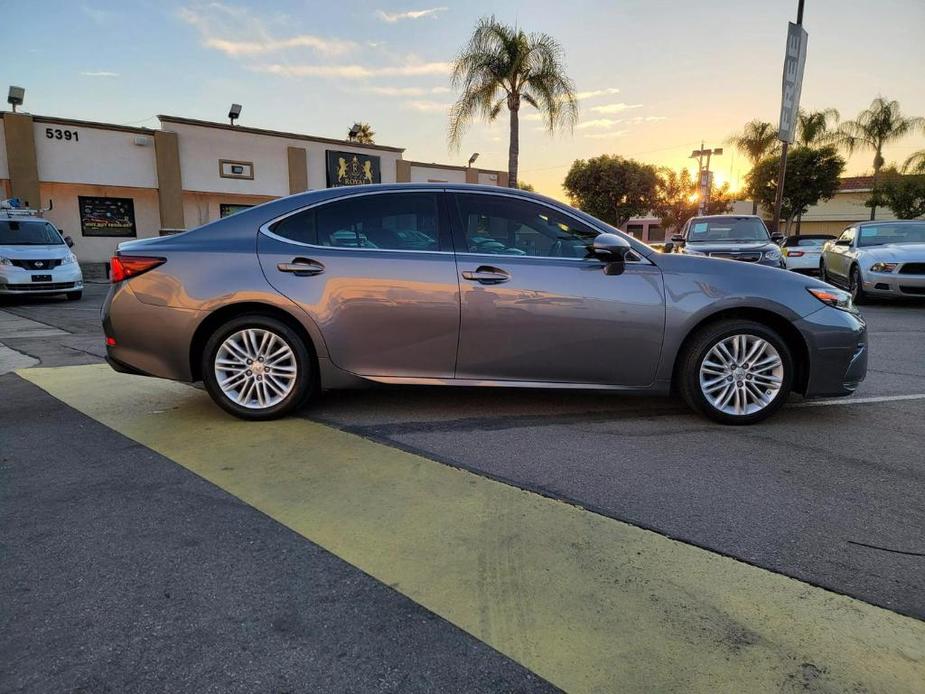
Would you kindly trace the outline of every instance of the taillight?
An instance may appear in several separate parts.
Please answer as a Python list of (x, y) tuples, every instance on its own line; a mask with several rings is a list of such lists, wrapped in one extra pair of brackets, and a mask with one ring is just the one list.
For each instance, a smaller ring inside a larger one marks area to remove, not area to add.
[(166, 262), (165, 258), (138, 256), (112, 256), (110, 263), (110, 278), (112, 283), (117, 283), (144, 273)]
[(800, 251), (787, 250), (786, 255), (789, 257), (800, 257), (804, 255), (804, 252)]

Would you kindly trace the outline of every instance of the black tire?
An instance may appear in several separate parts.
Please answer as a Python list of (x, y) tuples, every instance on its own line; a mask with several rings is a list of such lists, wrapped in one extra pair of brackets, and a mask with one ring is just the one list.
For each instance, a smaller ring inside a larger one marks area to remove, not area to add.
[(80, 291), (75, 291), (66, 293), (66, 299), (70, 301), (76, 301), (81, 299), (83, 294), (82, 290), (78, 290)]
[[(698, 330), (687, 343), (680, 360), (677, 375), (679, 390), (683, 398), (692, 409), (706, 417), (722, 424), (741, 425), (757, 423), (772, 415), (786, 402), (792, 387), (795, 367), (790, 349), (778, 332), (764, 324), (749, 320), (729, 319), (710, 324)], [(783, 372), (779, 391), (768, 404), (756, 412), (738, 415), (726, 413), (713, 405), (702, 391), (700, 381), (700, 368), (711, 349), (721, 341), (735, 335), (745, 335), (758, 337), (768, 342), (778, 351), (782, 364)]]
[[(312, 350), (294, 330), (278, 319), (260, 314), (247, 314), (233, 319), (220, 327), (211, 335), (203, 350), (201, 370), (205, 387), (215, 403), (234, 416), (247, 420), (270, 420), (288, 415), (303, 405), (317, 390), (317, 368)], [(290, 392), (280, 402), (265, 408), (247, 407), (232, 400), (221, 388), (216, 377), (214, 363), (220, 347), (228, 337), (239, 331), (251, 328), (272, 332), (292, 350), (297, 370), (295, 381)]]
[(867, 296), (863, 288), (863, 284), (861, 278), (860, 271), (857, 265), (853, 265), (850, 271), (849, 288), (853, 301), (856, 305), (860, 305), (866, 302)]

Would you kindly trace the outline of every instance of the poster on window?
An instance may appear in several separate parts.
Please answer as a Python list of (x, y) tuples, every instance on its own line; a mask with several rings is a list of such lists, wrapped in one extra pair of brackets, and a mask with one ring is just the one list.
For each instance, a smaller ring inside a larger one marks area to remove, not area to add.
[(371, 155), (330, 150), (326, 152), (327, 158), (327, 187), (335, 187), (381, 183), (380, 157)]
[(133, 198), (95, 197), (78, 196), (81, 227), (84, 236), (136, 237), (136, 229)]

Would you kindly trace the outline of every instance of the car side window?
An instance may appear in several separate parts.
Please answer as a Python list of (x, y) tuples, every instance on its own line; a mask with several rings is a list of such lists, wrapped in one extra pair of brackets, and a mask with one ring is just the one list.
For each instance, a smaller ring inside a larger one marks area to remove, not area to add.
[(293, 240), (314, 245), (347, 248), (430, 251), (439, 250), (437, 198), (432, 193), (387, 193), (339, 199), (295, 214), (282, 220), (271, 228), (275, 234)]
[(546, 257), (585, 258), (589, 247), (598, 232), (551, 208), (526, 200), (487, 194), (456, 194), (456, 199), (463, 240), (463, 252), (486, 254)]
[[(844, 231), (838, 240), (844, 243), (840, 245), (849, 245), (853, 240), (855, 236), (855, 228), (849, 228)], [(845, 241), (848, 244), (844, 244)]]
[(439, 251), (437, 198), (432, 193), (390, 193), (357, 197), (336, 201), (316, 208), (316, 218), (317, 244), (324, 246), (394, 250)]

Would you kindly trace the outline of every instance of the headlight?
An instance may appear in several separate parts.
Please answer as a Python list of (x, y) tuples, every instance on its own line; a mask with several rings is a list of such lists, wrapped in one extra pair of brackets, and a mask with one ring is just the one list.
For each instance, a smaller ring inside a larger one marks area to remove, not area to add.
[(697, 256), (705, 256), (706, 254), (702, 252), (690, 249), (685, 247), (680, 251), (684, 254), (692, 255)]
[(62, 260), (62, 265), (77, 262), (77, 257), (73, 252), (69, 252), (67, 256)]
[(780, 260), (781, 256), (779, 249), (772, 249), (764, 252), (764, 259), (772, 261), (776, 261)]
[(847, 292), (833, 288), (807, 287), (807, 290), (820, 301), (825, 304), (838, 309), (854, 313), (858, 312), (852, 301), (851, 295)]
[(889, 273), (893, 272), (896, 268), (898, 264), (896, 263), (889, 263), (879, 262), (873, 264), (870, 268), (871, 272)]
[(0, 265), (4, 265), (11, 266), (12, 264), (11, 260), (8, 258), (0, 256)]

